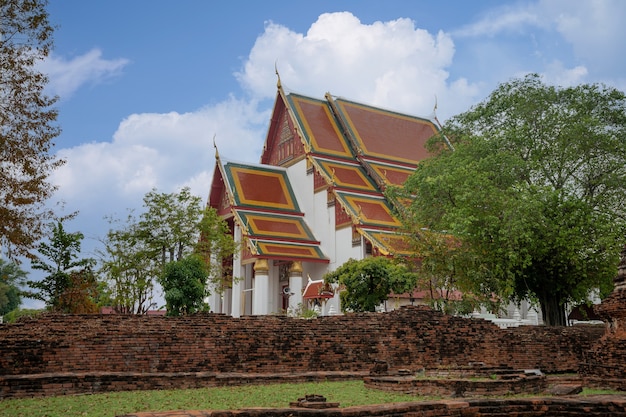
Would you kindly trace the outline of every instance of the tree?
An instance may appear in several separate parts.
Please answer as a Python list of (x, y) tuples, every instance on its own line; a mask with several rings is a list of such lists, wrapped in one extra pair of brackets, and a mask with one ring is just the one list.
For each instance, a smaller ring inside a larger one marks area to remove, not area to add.
[(200, 198), (191, 194), (189, 188), (183, 188), (179, 193), (159, 193), (153, 189), (144, 196), (144, 211), (137, 219), (130, 215), (122, 228), (117, 230), (113, 229), (108, 233), (103, 256), (103, 271), (107, 276), (112, 285), (113, 297), (118, 308), (125, 313), (145, 313), (147, 307), (154, 306), (151, 302), (154, 285), (168, 263), (182, 260), (193, 254), (203, 254), (206, 265), (206, 275), (209, 280), (216, 283), (215, 287), (219, 290), (230, 277), (229, 261), (236, 253), (238, 247), (233, 238), (228, 225), (212, 208), (203, 206)]
[[(622, 92), (600, 85), (585, 85), (563, 88), (545, 85), (536, 74), (501, 84), (486, 100), (468, 111), (453, 118), (444, 127), (445, 137), (436, 138), (431, 145), (436, 156), (421, 163), (402, 188), (388, 191), (395, 199), (412, 198), (405, 215), (413, 226), (451, 234), (466, 246), (474, 262), (466, 264), (478, 291), (485, 295), (496, 294), (503, 298), (536, 300), (541, 306), (544, 322), (550, 325), (566, 325), (565, 308), (567, 304), (583, 301), (593, 290), (610, 291), (619, 252), (626, 236), (626, 212), (623, 205), (626, 192), (626, 98)], [(445, 145), (449, 139), (453, 143), (454, 151)]]
[(324, 275), (324, 280), (329, 283), (338, 283), (345, 288), (340, 294), (342, 310), (358, 312), (374, 312), (376, 307), (386, 300), (391, 292), (399, 294), (412, 290), (415, 286), (415, 276), (403, 265), (395, 263), (391, 259), (383, 257), (369, 257), (361, 260), (350, 259), (334, 271)]
[(45, 232), (45, 226), (54, 214), (43, 205), (52, 195), (56, 188), (48, 180), (50, 173), (65, 162), (52, 153), (53, 141), (60, 133), (60, 128), (54, 124), (57, 117), (57, 111), (52, 107), (58, 98), (45, 96), (44, 88), (48, 81), (45, 75), (36, 70), (37, 63), (47, 57), (53, 45), (53, 27), (49, 24), (45, 0), (7, 0), (0, 3), (0, 217), (0, 247), (4, 246), (10, 257), (27, 256)]
[(139, 237), (139, 233), (137, 229), (137, 222), (132, 215), (127, 218), (126, 224), (119, 229), (110, 229), (104, 242), (105, 248), (102, 254), (103, 259), (101, 271), (107, 278), (111, 292), (111, 302), (117, 313), (126, 314), (144, 314), (156, 305), (153, 300), (154, 296), (154, 281), (158, 273), (153, 260), (150, 256), (151, 251), (146, 248), (144, 243)]
[(91, 268), (86, 268), (76, 271), (70, 272), (68, 281), (70, 285), (60, 294), (57, 310), (65, 313), (74, 314), (91, 314), (98, 313), (100, 307), (98, 303), (99, 295), (99, 284)]
[(153, 253), (152, 257), (162, 268), (166, 263), (182, 259), (194, 250), (199, 238), (199, 223), (202, 218), (204, 210), (199, 197), (192, 195), (189, 187), (184, 187), (179, 193), (158, 193), (155, 188), (144, 196), (144, 206), (147, 210), (141, 214), (138, 229), (141, 238)]
[(231, 286), (234, 279), (232, 273), (233, 258), (236, 257), (239, 251), (239, 245), (235, 241), (230, 227), (226, 221), (220, 217), (217, 211), (211, 207), (206, 207), (202, 215), (202, 219), (199, 225), (200, 235), (200, 239), (194, 251), (200, 254), (204, 257), (207, 274), (212, 289), (220, 293), (226, 288)]
[(39, 281), (30, 280), (26, 283), (35, 291), (28, 293), (29, 297), (43, 301), (51, 310), (68, 312), (72, 309), (67, 304), (62, 302), (62, 296), (71, 288), (73, 283), (72, 274), (90, 274), (96, 260), (89, 258), (79, 259), (81, 243), (84, 236), (79, 232), (70, 233), (65, 231), (62, 220), (50, 225), (51, 235), (49, 243), (43, 242), (39, 244), (38, 249), (40, 256), (32, 260), (31, 264), (33, 269), (42, 271), (49, 274)]
[(1, 258), (0, 259), (0, 317), (17, 308), (18, 308), (21, 302), (21, 293), (20, 286), (25, 283), (27, 273), (20, 269), (18, 265), (14, 262), (8, 262)]
[(182, 259), (166, 264), (160, 282), (163, 288), (166, 302), (167, 315), (174, 316), (189, 314), (208, 309), (208, 305), (203, 301), (207, 293), (207, 272), (205, 263), (201, 257), (197, 255), (193, 255)]
[(475, 261), (474, 256), (461, 241), (448, 234), (420, 228), (410, 224), (412, 219), (405, 215), (403, 219), (405, 225), (407, 240), (413, 253), (420, 255), (416, 259), (405, 259), (405, 263), (411, 266), (417, 278), (415, 289), (424, 291), (428, 294), (424, 297), (431, 307), (447, 314), (469, 314), (482, 305), (488, 306), (490, 310), (497, 310), (497, 306), (493, 305), (492, 297), (477, 293), (471, 271)]

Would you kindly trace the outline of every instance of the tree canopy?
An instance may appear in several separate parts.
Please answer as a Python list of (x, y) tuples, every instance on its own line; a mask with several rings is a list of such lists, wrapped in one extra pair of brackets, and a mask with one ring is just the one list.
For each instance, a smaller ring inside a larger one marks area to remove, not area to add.
[(204, 301), (207, 291), (207, 275), (206, 264), (200, 256), (196, 255), (192, 255), (180, 260), (171, 262), (165, 265), (164, 271), (159, 280), (163, 288), (166, 302), (167, 311), (167, 315), (176, 316), (195, 313), (199, 311), (208, 310), (208, 306)]
[(20, 287), (26, 282), (27, 273), (21, 269), (15, 262), (5, 260), (0, 257), (0, 317), (18, 308), (21, 302), (22, 291)]
[(382, 303), (388, 299), (389, 294), (393, 293), (400, 294), (412, 290), (415, 286), (415, 277), (405, 266), (385, 257), (369, 257), (359, 260), (351, 259), (332, 272), (325, 274), (324, 281), (331, 283), (339, 283), (342, 288), (340, 295), (342, 310), (357, 312), (373, 312)]
[(220, 289), (224, 280), (229, 280), (231, 271), (225, 270), (228, 260), (236, 254), (237, 247), (227, 224), (213, 209), (204, 206), (200, 198), (191, 194), (190, 189), (185, 187), (178, 192), (172, 193), (159, 193), (155, 188), (144, 196), (144, 211), (137, 218), (131, 214), (121, 227), (109, 231), (105, 243), (105, 250), (103, 254), (102, 269), (110, 284), (114, 304), (118, 312), (130, 314), (142, 314), (155, 306), (153, 301), (155, 285), (162, 276), (168, 263), (181, 261), (192, 255), (203, 255), (205, 264), (205, 283), (214, 282), (215, 288)]
[(57, 99), (46, 95), (43, 90), (48, 81), (47, 77), (36, 69), (37, 63), (48, 56), (53, 44), (53, 26), (49, 23), (46, 0), (7, 0), (0, 3), (0, 214), (0, 243), (11, 257), (27, 256), (45, 232), (45, 226), (55, 215), (43, 204), (51, 197), (56, 188), (48, 180), (50, 173), (65, 162), (52, 153), (53, 141), (60, 133), (60, 129), (56, 124), (57, 110), (52, 107)]
[(61, 220), (50, 225), (51, 235), (48, 242), (41, 242), (38, 247), (39, 256), (32, 260), (31, 265), (34, 270), (40, 270), (47, 274), (41, 281), (30, 280), (26, 283), (33, 290), (27, 294), (30, 298), (38, 299), (45, 302), (47, 307), (55, 311), (68, 312), (95, 312), (94, 307), (95, 303), (97, 284), (93, 271), (96, 261), (91, 258), (81, 258), (80, 254), (82, 241), (84, 237), (81, 232), (67, 232)]
[[(537, 74), (501, 84), (486, 100), (464, 113), (452, 118), (444, 127), (442, 135), (432, 141), (431, 149), (436, 155), (420, 164), (403, 188), (388, 191), (393, 198), (410, 198), (410, 205), (401, 215), (405, 223), (414, 230), (422, 228), (451, 234), (462, 242), (469, 260), (464, 273), (471, 276), (474, 292), (514, 299), (528, 298), (539, 301), (545, 324), (565, 325), (565, 304), (583, 302), (593, 290), (610, 291), (621, 247), (626, 239), (626, 98), (622, 92), (602, 85), (583, 85), (565, 88), (545, 85)], [(453, 144), (454, 150), (447, 146), (448, 141)]]

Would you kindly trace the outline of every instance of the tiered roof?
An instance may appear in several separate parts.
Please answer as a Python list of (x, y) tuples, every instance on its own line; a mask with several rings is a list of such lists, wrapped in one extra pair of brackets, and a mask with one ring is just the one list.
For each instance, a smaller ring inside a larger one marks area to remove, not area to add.
[[(433, 121), (373, 107), (326, 95), (324, 100), (291, 93), (287, 95), (280, 85), (260, 165), (222, 163), (218, 160), (216, 169), (224, 179), (231, 202), (230, 208), (251, 243), (252, 255), (276, 258), (327, 261), (300, 211), (284, 168), (305, 158), (315, 177), (315, 191), (326, 189), (335, 204), (337, 216), (347, 217), (347, 221), (336, 221), (337, 225), (351, 225), (382, 254), (401, 253), (406, 251), (403, 238), (398, 232), (401, 225), (383, 194), (386, 185), (401, 185), (421, 161), (428, 156), (425, 146), (427, 140), (439, 131)], [(210, 201), (212, 206), (219, 207), (215, 196)], [(307, 256), (299, 259), (306, 252)]]
[(226, 207), (241, 227), (248, 243), (248, 248), (252, 255), (272, 259), (284, 259), (328, 262), (328, 258), (322, 253), (319, 247), (320, 242), (315, 240), (314, 235), (304, 220), (304, 215), (300, 209), (286, 172), (286, 168), (270, 166), (244, 164), (217, 159), (214, 181), (225, 184), (221, 191), (226, 197), (215, 201), (225, 202)]

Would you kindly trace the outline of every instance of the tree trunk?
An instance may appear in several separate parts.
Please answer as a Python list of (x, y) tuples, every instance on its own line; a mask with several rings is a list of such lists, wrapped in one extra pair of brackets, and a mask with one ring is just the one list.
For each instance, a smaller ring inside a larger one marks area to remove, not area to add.
[(565, 311), (565, 303), (563, 303), (560, 297), (552, 295), (544, 294), (539, 297), (542, 314), (544, 324), (548, 326), (567, 326), (567, 321)]

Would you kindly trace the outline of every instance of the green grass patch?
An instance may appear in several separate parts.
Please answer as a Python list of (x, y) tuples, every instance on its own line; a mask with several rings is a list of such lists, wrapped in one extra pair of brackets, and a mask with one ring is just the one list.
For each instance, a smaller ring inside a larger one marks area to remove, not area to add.
[(580, 395), (622, 395), (626, 394), (623, 391), (611, 390), (604, 389), (588, 388), (583, 388), (583, 390)]
[(289, 403), (308, 394), (317, 394), (325, 396), (329, 402), (339, 402), (341, 407), (397, 402), (416, 401), (425, 398), (414, 396), (367, 389), (361, 381), (347, 381), (292, 384), (255, 385), (179, 390), (139, 391), (118, 392), (99, 394), (23, 399), (8, 399), (0, 401), (0, 415), (7, 417), (13, 416), (70, 417), (75, 416), (108, 417), (141, 411), (160, 411), (189, 409), (204, 410), (210, 409), (215, 410), (236, 409), (254, 407), (288, 407)]

